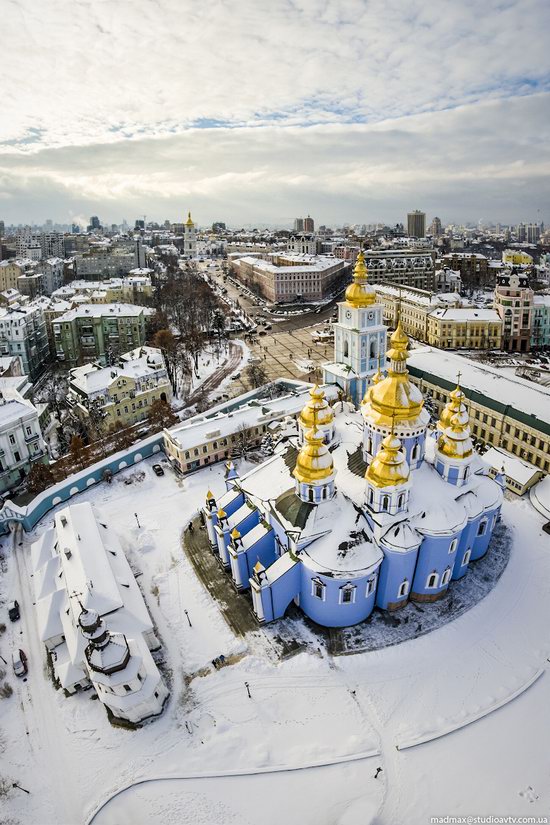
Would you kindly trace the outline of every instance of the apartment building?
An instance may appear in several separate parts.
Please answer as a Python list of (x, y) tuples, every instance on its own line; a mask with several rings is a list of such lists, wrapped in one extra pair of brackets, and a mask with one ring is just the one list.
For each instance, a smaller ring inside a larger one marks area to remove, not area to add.
[(67, 402), (82, 420), (87, 421), (92, 417), (105, 432), (114, 424), (120, 423), (124, 426), (129, 426), (146, 419), (154, 401), (161, 400), (170, 403), (172, 399), (172, 390), (161, 351), (156, 348), (143, 346), (124, 354), (116, 364), (106, 367), (94, 362), (70, 370), (69, 390)]
[(407, 364), (411, 379), (425, 395), (430, 396), (439, 416), (448, 399), (449, 393), (457, 385), (457, 378), (466, 396), (472, 432), (476, 439), (486, 444), (500, 448), (528, 462), (546, 474), (550, 472), (550, 388), (529, 381), (516, 376), (511, 376), (496, 368), (472, 361), (460, 355), (426, 347), (411, 350)]
[(77, 296), (84, 296), (89, 303), (120, 303), (145, 304), (151, 301), (153, 294), (153, 289), (149, 269), (135, 270), (124, 278), (110, 278), (102, 281), (82, 280), (75, 280), (58, 289), (53, 293), (51, 297), (66, 300), (71, 300)]
[(405, 333), (419, 341), (428, 342), (428, 316), (435, 308), (460, 307), (462, 302), (460, 295), (453, 293), (436, 293), (426, 290), (401, 287), (395, 284), (381, 283), (375, 285), (377, 299), (383, 306), (383, 313), (384, 321), (388, 327), (395, 328), (400, 318)]
[(533, 297), (531, 337), (531, 348), (539, 350), (550, 348), (550, 294), (541, 294)]
[(442, 256), (438, 262), (441, 267), (453, 270), (459, 272), (465, 286), (485, 286), (489, 284), (489, 275), (490, 271), (488, 258), (480, 253), (458, 252), (453, 252)]
[(375, 285), (389, 282), (403, 286), (430, 291), (434, 291), (436, 283), (435, 268), (435, 253), (427, 249), (416, 249), (409, 248), (401, 249), (365, 250), (365, 256), (370, 282)]
[(444, 349), (500, 349), (502, 344), (502, 337), (503, 323), (497, 311), (492, 309), (482, 309), (474, 307), (465, 307), (449, 308), (435, 309), (429, 313), (427, 320), (427, 344)]
[(82, 304), (61, 315), (52, 322), (52, 327), (56, 353), (56, 357), (69, 368), (96, 361), (104, 365), (118, 358), (122, 352), (144, 345), (146, 336), (145, 321), (146, 317), (151, 311), (145, 308), (129, 304)]
[(502, 348), (507, 351), (514, 352), (528, 352), (531, 347), (531, 332), (533, 320), (534, 293), (529, 284), (528, 276), (524, 271), (505, 270), (497, 276), (497, 284), (495, 288), (495, 307), (503, 322), (503, 333)]
[(13, 387), (12, 381), (0, 378), (0, 493), (4, 494), (20, 483), (29, 472), (33, 463), (40, 461), (47, 462), (47, 453), (39, 422), (39, 413), (32, 403)]
[(34, 379), (43, 371), (50, 359), (50, 355), (45, 318), (42, 306), (39, 302), (30, 302), (23, 305), (16, 303), (0, 307), (0, 356), (18, 356), (21, 361), (22, 372)]

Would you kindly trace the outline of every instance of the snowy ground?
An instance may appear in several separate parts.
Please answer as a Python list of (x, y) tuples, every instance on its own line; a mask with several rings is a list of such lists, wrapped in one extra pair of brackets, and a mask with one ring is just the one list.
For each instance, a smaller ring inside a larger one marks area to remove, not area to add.
[[(149, 461), (80, 496), (92, 501), (116, 526), (134, 566), (141, 571), (139, 580), (164, 643), (172, 687), (172, 697), (163, 717), (134, 732), (112, 728), (100, 703), (90, 699), (90, 691), (68, 699), (55, 690), (45, 671), (45, 657), (37, 639), (28, 562), (29, 544), (53, 522), (50, 513), (31, 535), (3, 541), (8, 570), (0, 582), (2, 601), (19, 598), (23, 617), (0, 637), (0, 653), (7, 659), (13, 646), (25, 648), (31, 665), (26, 683), (7, 674), (15, 695), (0, 700), (0, 775), (31, 791), (31, 795), (13, 788), (1, 802), (0, 821), (30, 825), (78, 825), (85, 822), (115, 792), (141, 779), (158, 780), (126, 790), (101, 809), (93, 821), (98, 825), (169, 825), (173, 823), (287, 825), (424, 825), (433, 815), (547, 815), (550, 807), (550, 749), (547, 742), (550, 717), (549, 636), (550, 537), (540, 531), (544, 520), (526, 500), (506, 499), (502, 517), (514, 540), (510, 560), (495, 587), (480, 603), (454, 621), (418, 639), (372, 652), (334, 658), (314, 647), (282, 663), (272, 653), (268, 633), (258, 632), (244, 639), (234, 637), (198, 581), (180, 547), (181, 533), (209, 487), (217, 494), (223, 488), (221, 465), (178, 480), (166, 466), (166, 476), (155, 478)], [(209, 662), (221, 653), (234, 656), (235, 664), (215, 671)], [(249, 682), (252, 698), (248, 698), (244, 683)]]

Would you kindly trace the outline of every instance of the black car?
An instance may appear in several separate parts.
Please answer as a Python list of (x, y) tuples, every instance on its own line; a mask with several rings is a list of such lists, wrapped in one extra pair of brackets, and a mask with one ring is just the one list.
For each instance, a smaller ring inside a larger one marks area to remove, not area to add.
[(161, 465), (157, 463), (152, 466), (152, 468), (154, 472), (157, 476), (162, 476), (164, 475), (164, 471)]
[(9, 604), (8, 609), (8, 614), (11, 621), (13, 622), (20, 619), (20, 611), (18, 602), (15, 600)]

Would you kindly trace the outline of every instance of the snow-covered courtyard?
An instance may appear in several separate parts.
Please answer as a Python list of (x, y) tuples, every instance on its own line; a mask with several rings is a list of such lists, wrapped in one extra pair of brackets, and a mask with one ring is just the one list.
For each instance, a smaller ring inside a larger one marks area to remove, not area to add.
[[(511, 555), (497, 583), (476, 606), (425, 636), (374, 651), (336, 657), (313, 645), (287, 661), (277, 658), (270, 640), (277, 626), (238, 637), (227, 626), (217, 604), (203, 588), (181, 547), (182, 532), (203, 501), (206, 488), (223, 489), (223, 464), (177, 479), (165, 462), (165, 476), (156, 478), (148, 460), (76, 498), (91, 501), (118, 531), (164, 645), (164, 668), (172, 694), (163, 716), (137, 730), (114, 728), (90, 690), (68, 698), (55, 689), (47, 671), (45, 652), (37, 637), (29, 559), (30, 544), (53, 522), (50, 512), (30, 535), (18, 533), (3, 539), (2, 602), (17, 598), (21, 606), (21, 621), (9, 625), (0, 640), (2, 654), (7, 661), (13, 647), (23, 647), (29, 658), (28, 680), (5, 676), (14, 688), (13, 696), (0, 699), (0, 777), (31, 792), (3, 785), (0, 822), (36, 825), (208, 823), (352, 825), (422, 825), (439, 816), (546, 816), (550, 808), (549, 681), (550, 537), (541, 530), (544, 520), (526, 498), (504, 500), (503, 522), (512, 539)], [(216, 670), (211, 661), (222, 653), (230, 662)]]

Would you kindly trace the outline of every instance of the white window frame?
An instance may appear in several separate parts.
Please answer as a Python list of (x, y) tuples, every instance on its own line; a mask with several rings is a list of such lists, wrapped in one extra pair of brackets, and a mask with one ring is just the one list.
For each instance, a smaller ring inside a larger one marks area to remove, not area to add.
[(468, 548), (463, 557), (461, 566), (465, 566), (465, 565), (469, 564), (471, 556), (471, 548)]
[(487, 528), (487, 520), (483, 519), (479, 524), (478, 526), (477, 537), (481, 537), (481, 536), (485, 535)]
[(451, 554), (455, 552), (457, 548), (458, 544), (458, 539), (454, 538), (451, 542), (449, 548), (449, 554)]
[(376, 576), (373, 576), (373, 577), (367, 580), (366, 594), (366, 597), (368, 597), (375, 591), (376, 585)]
[(384, 494), (381, 499), (381, 510), (384, 512), (389, 512), (391, 505), (391, 499), (389, 495), (385, 494)]
[[(434, 571), (429, 574), (426, 581), (426, 589), (437, 589), (439, 580), (439, 577), (436, 571)], [(431, 577), (435, 577), (435, 580), (433, 584), (430, 584), (430, 580), (433, 578)]]
[(441, 581), (441, 585), (445, 585), (448, 584), (451, 578), (451, 574), (452, 572), (450, 567), (448, 567), (444, 572)]
[(400, 585), (398, 589), (398, 598), (401, 598), (409, 595), (409, 582), (406, 578)]
[[(354, 604), (356, 599), (356, 593), (357, 587), (351, 583), (347, 583), (339, 588), (339, 604)], [(344, 600), (344, 593), (350, 593), (351, 597), (349, 600)]]
[[(311, 595), (316, 598), (324, 602), (326, 599), (326, 585), (321, 580), (317, 578), (312, 579)], [(321, 589), (321, 596), (315, 591), (319, 585)]]

